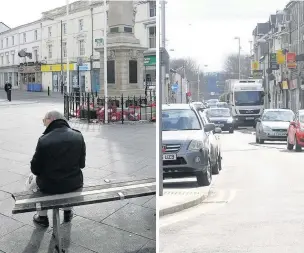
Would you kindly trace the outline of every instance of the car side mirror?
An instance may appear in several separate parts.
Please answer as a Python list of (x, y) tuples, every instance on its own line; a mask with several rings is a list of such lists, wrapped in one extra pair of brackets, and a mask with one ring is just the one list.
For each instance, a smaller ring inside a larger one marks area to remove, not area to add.
[(296, 124), (293, 120), (292, 122), (291, 120), (290, 125), (296, 127)]
[(207, 132), (211, 132), (215, 130), (215, 125), (213, 123), (209, 123), (204, 126), (204, 131)]
[(222, 133), (222, 129), (218, 127), (216, 127), (214, 131), (215, 134), (219, 134)]

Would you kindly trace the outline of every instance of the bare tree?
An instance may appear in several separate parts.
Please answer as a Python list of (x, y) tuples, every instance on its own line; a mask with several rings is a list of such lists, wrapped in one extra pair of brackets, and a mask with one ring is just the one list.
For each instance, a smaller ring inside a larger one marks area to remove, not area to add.
[[(224, 66), (224, 69), (227, 74), (230, 77), (227, 79), (238, 79), (239, 73), (239, 66), (238, 68), (239, 61), (238, 54), (230, 54), (226, 59)], [(241, 60), (240, 58), (241, 66), (241, 78), (249, 78), (249, 77), (251, 74), (251, 63), (250, 56), (248, 55), (241, 55)]]
[(197, 80), (197, 74), (198, 66), (196, 62), (193, 59), (189, 58), (179, 58), (177, 59), (173, 59), (170, 64), (172, 69), (176, 70), (181, 69), (181, 70), (177, 72), (180, 73), (184, 78), (184, 74), (182, 68), (184, 65), (185, 67), (186, 77), (188, 81), (192, 81)]

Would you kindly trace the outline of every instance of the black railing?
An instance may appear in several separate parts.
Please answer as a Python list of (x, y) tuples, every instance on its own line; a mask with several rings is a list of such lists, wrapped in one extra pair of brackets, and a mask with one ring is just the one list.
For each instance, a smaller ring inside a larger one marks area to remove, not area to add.
[(150, 92), (145, 96), (126, 96), (122, 95), (119, 97), (106, 97), (96, 93), (87, 93), (76, 92), (72, 93), (64, 93), (64, 111), (65, 117), (69, 120), (73, 118), (85, 120), (89, 123), (94, 122), (98, 122), (105, 123), (105, 105), (106, 99), (108, 106), (108, 122), (121, 122), (122, 124), (126, 121), (155, 121), (156, 117), (156, 98), (154, 92)]

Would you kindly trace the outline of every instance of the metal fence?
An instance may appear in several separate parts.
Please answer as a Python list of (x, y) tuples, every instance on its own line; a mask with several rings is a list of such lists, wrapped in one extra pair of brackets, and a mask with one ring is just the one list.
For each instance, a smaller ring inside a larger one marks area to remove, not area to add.
[(73, 118), (87, 121), (88, 123), (95, 122), (105, 123), (105, 102), (107, 99), (108, 109), (108, 122), (121, 122), (122, 124), (127, 121), (150, 121), (152, 122), (156, 120), (156, 100), (155, 93), (151, 91), (145, 96), (126, 96), (122, 95), (119, 97), (106, 97), (96, 93), (85, 93), (77, 92), (64, 94), (64, 111), (65, 117), (69, 120)]

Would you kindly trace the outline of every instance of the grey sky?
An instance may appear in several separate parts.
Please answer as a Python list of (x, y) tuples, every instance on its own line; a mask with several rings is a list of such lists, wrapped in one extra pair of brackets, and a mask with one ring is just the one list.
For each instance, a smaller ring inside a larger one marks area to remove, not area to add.
[[(49, 1), (43, 0), (8, 0), (3, 2), (2, 8), (0, 8), (0, 17), (1, 17), (0, 21), (4, 23), (8, 26), (12, 28), (27, 23), (34, 21), (40, 18), (42, 12), (62, 6), (66, 4), (66, 0), (47, 0)], [(75, 2), (75, 0), (70, 0), (69, 3)]]
[(170, 54), (171, 58), (188, 56), (195, 59), (201, 65), (208, 64), (207, 71), (217, 71), (222, 69), (225, 58), (229, 53), (237, 53), (238, 47), (238, 42), (233, 38), (238, 35), (241, 39), (242, 53), (249, 53), (250, 49), (249, 40), (252, 40), (252, 32), (258, 22), (267, 22), (271, 14), (275, 14), (277, 10), (283, 10), (289, 0), (257, 0), (253, 1), (247, 0), (167, 0), (166, 11), (166, 33), (168, 49), (175, 49)]

